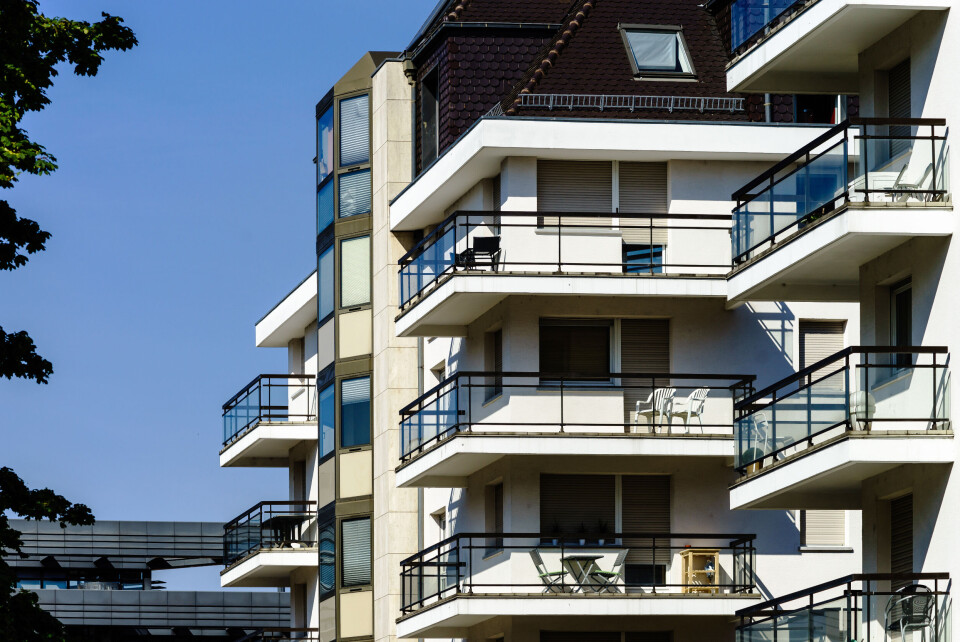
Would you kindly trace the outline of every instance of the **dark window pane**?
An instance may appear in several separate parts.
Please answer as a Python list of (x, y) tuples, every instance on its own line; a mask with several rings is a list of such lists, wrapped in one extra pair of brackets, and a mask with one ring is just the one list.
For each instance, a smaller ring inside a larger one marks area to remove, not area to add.
[(623, 268), (625, 273), (639, 273), (658, 274), (663, 272), (663, 245), (641, 245), (623, 244)]
[(344, 380), (341, 384), (341, 433), (340, 448), (346, 448), (370, 444), (370, 376), (353, 379)]
[(609, 378), (610, 340), (610, 323), (604, 322), (542, 320), (540, 328), (540, 370), (544, 377), (548, 379), (560, 376), (582, 381), (603, 380)]
[(334, 447), (335, 396), (334, 395), (334, 385), (330, 384), (320, 392), (318, 401), (319, 411), (318, 415), (319, 419), (319, 436), (320, 440), (319, 449), (319, 456), (322, 458), (333, 451)]
[(333, 223), (334, 215), (333, 180), (331, 179), (319, 189), (317, 196), (317, 231), (318, 235), (330, 225)]
[(330, 315), (333, 313), (334, 305), (334, 275), (333, 249), (331, 246), (318, 257), (318, 318), (321, 323)]

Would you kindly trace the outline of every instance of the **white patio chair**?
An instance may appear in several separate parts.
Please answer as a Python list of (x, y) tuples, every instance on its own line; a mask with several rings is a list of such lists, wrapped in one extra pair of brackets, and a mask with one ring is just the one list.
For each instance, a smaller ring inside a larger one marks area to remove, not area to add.
[(709, 390), (705, 388), (698, 388), (691, 393), (687, 398), (685, 404), (678, 410), (670, 412), (671, 421), (677, 417), (681, 418), (685, 427), (689, 434), (689, 422), (693, 417), (697, 418), (701, 430), (701, 434), (703, 434), (702, 416)]
[(874, 416), (876, 409), (875, 399), (871, 393), (864, 391), (854, 391), (850, 396), (850, 418), (852, 430), (870, 430), (873, 416)]
[[(637, 401), (635, 413), (635, 423), (639, 425), (641, 416), (647, 419), (651, 426), (651, 430), (655, 433), (657, 425), (662, 425), (665, 417), (667, 420), (668, 433), (673, 400), (676, 390), (673, 388), (656, 388), (648, 397), (644, 402)], [(641, 408), (641, 403), (649, 405), (645, 408)]]

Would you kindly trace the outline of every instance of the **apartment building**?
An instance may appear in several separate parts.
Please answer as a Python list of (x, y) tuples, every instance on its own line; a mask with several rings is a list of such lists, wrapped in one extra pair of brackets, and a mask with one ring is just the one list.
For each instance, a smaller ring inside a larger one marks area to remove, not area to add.
[[(317, 269), (257, 324), (257, 345), (288, 349), (289, 373), (259, 376), (224, 406), (223, 466), (278, 466), (290, 469), (290, 497), (261, 503), (226, 526), (225, 586), (290, 586), (293, 631), (264, 631), (261, 639), (384, 640), (399, 638), (525, 641), (613, 640), (857, 639), (871, 626), (840, 628), (839, 620), (875, 623), (874, 639), (908, 639), (899, 628), (929, 583), (938, 623), (911, 629), (929, 636), (949, 622), (947, 562), (951, 521), (940, 515), (954, 454), (949, 421), (949, 299), (937, 299), (952, 226), (944, 120), (950, 90), (930, 90), (948, 36), (946, 7), (871, 6), (833, 0), (793, 3), (593, 0), (441, 1), (402, 53), (366, 53), (317, 104)], [(854, 605), (796, 609), (797, 592), (825, 585)]]

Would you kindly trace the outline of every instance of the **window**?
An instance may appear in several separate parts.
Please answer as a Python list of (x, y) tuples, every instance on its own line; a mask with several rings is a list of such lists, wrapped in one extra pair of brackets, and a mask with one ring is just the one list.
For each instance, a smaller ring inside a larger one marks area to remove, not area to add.
[[(889, 69), (887, 74), (888, 86), (888, 118), (901, 119), (910, 118), (912, 114), (911, 97), (911, 81), (910, 58)], [(892, 159), (909, 150), (911, 141), (899, 138), (889, 140), (889, 155)], [(911, 127), (907, 125), (897, 125), (889, 127), (889, 135), (899, 137), (906, 137), (911, 135)]]
[[(904, 575), (913, 573), (913, 553), (914, 549), (913, 536), (913, 505), (912, 494), (908, 494), (889, 501), (890, 517), (890, 548), (889, 567), (891, 573)], [(890, 583), (894, 591), (912, 583), (908, 580), (895, 580)]]
[(370, 236), (364, 236), (341, 241), (340, 302), (341, 308), (345, 308), (367, 304), (370, 300), (370, 284), (371, 278), (370, 255)]
[(367, 94), (340, 100), (340, 168), (344, 167), (369, 162), (369, 98)]
[[(503, 483), (496, 483), (487, 486), (485, 490), (485, 525), (488, 532), (496, 534), (502, 534), (504, 530)], [(503, 549), (503, 537), (493, 537), (487, 539), (486, 548), (486, 556)]]
[(693, 77), (695, 71), (680, 27), (670, 26), (625, 25), (620, 28), (634, 75), (644, 77)]
[[(912, 280), (908, 279), (890, 287), (890, 345), (897, 347), (909, 347), (912, 343)], [(899, 367), (909, 367), (912, 363), (912, 354), (896, 354), (894, 362)]]
[(421, 169), (426, 167), (435, 160), (438, 154), (439, 88), (439, 75), (436, 68), (425, 76), (421, 83), (421, 96), (420, 151)]
[(334, 385), (332, 383), (319, 392), (318, 403), (319, 433), (319, 456), (321, 460), (334, 451), (334, 437), (335, 407)]
[(554, 379), (560, 376), (576, 381), (605, 381), (609, 379), (610, 367), (610, 338), (612, 323), (608, 320), (540, 319), (540, 370), (544, 379)]
[(488, 377), (485, 399), (488, 401), (501, 394), (503, 386), (503, 376), (502, 378), (503, 367), (502, 330), (485, 333), (485, 365), (489, 372), (494, 373), (492, 377)]
[(371, 546), (370, 517), (357, 519), (345, 520), (341, 523), (342, 563), (343, 567), (341, 581), (343, 587), (357, 586), (371, 584)]
[(370, 169), (339, 175), (339, 216), (342, 218), (371, 213), (371, 186)]
[(845, 510), (803, 510), (801, 514), (801, 525), (802, 545), (806, 547), (841, 547), (845, 545)]
[(335, 587), (335, 528), (334, 505), (330, 504), (320, 511), (318, 522), (319, 526), (319, 579), (321, 596), (332, 594)]
[(540, 474), (540, 529), (543, 534), (551, 536), (559, 535), (579, 537), (596, 540), (602, 531), (612, 533), (616, 531), (616, 475), (590, 475)]
[(639, 273), (658, 274), (663, 272), (663, 245), (651, 245), (623, 244), (622, 248), (623, 256), (623, 273), (634, 274)]
[(333, 180), (331, 179), (318, 188), (317, 197), (317, 233), (318, 235), (329, 226), (333, 223), (334, 215)]
[(341, 384), (341, 421), (340, 448), (347, 448), (370, 444), (370, 376), (356, 378), (343, 380)]
[(317, 135), (318, 139), (317, 150), (317, 184), (319, 185), (332, 173), (334, 165), (333, 158), (333, 122), (334, 116), (332, 107), (329, 107), (317, 120)]
[(334, 287), (333, 250), (332, 246), (321, 253), (318, 259), (318, 322), (321, 326), (325, 320), (332, 315), (334, 308)]

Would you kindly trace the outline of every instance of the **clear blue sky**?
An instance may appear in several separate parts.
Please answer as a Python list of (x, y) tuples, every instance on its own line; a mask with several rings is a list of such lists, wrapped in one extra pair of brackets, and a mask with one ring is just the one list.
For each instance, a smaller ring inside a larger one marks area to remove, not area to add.
[(402, 50), (428, 15), (435, 0), (341, 2), (318, 0), (312, 2), (40, 0), (45, 14), (96, 20), (101, 10), (123, 17), (141, 42), (133, 51), (109, 54), (96, 78), (77, 77), (64, 68), (49, 94), (53, 105), (25, 121), (30, 134), (58, 158), (60, 170), (46, 178), (23, 177), (15, 189), (0, 192), (24, 217), (32, 218), (53, 234), (45, 252), (33, 256), (25, 268), (0, 274), (0, 324), (8, 331), (27, 329), (55, 370), (49, 385), (0, 379), (0, 465), (10, 466), (33, 487), (49, 486), (73, 500), (86, 503), (100, 519), (228, 520), (259, 500), (286, 498), (286, 470), (218, 468), (222, 404), (258, 373), (285, 370), (284, 350), (254, 348), (254, 323), (315, 267), (314, 104), (366, 50)]

